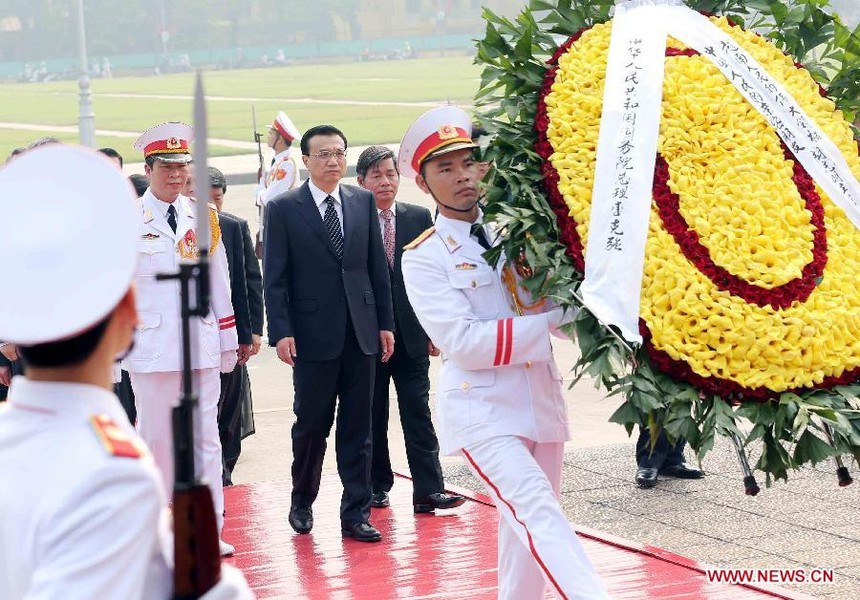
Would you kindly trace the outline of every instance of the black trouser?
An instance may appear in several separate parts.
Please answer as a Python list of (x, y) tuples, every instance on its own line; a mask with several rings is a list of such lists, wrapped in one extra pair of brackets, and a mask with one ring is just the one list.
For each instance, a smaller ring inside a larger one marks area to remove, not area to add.
[(341, 521), (345, 526), (369, 520), (370, 512), (371, 490), (370, 481), (371, 450), (371, 406), (375, 365), (378, 355), (365, 355), (359, 346), (352, 324), (348, 321), (343, 351), (337, 358), (323, 361), (302, 360), (301, 344), (297, 344), (297, 355), (293, 376), (295, 393), (294, 406), (296, 421), (292, 429), (293, 460), (292, 469), (292, 506), (309, 507), (316, 499), (320, 485), (322, 465), (327, 445), (326, 440), (335, 419), (335, 409), (337, 404), (337, 422), (335, 435), (338, 472), (344, 488), (340, 509)]
[(134, 394), (129, 375), (126, 370), (121, 370), (121, 381), (114, 384), (114, 391), (127, 415), (129, 422), (133, 425), (135, 424), (137, 415)]
[(396, 392), (401, 424), (403, 430), (408, 464), (413, 481), (413, 499), (419, 499), (444, 490), (444, 484), (439, 458), (438, 440), (433, 426), (429, 404), (429, 357), (409, 358), (401, 339), (397, 335), (394, 354), (387, 364), (377, 361), (373, 405), (373, 421), (372, 425), (373, 453), (371, 476), (373, 492), (388, 491), (393, 487), (393, 475), (388, 448), (389, 385), (393, 378)]
[(223, 466), (222, 479), (225, 486), (232, 485), (232, 474), (241, 452), (241, 440), (244, 438), (246, 414), (249, 410), (251, 399), (250, 381), (246, 365), (238, 365), (231, 373), (221, 374), (221, 392), (218, 408), (218, 423), (219, 433), (222, 449), (222, 460)]
[(675, 466), (684, 462), (683, 450), (686, 443), (685, 439), (679, 438), (673, 446), (669, 442), (664, 431), (661, 431), (652, 452), (650, 446), (650, 433), (648, 427), (640, 427), (640, 434), (637, 441), (636, 454), (638, 468), (654, 468), (659, 469), (663, 467)]

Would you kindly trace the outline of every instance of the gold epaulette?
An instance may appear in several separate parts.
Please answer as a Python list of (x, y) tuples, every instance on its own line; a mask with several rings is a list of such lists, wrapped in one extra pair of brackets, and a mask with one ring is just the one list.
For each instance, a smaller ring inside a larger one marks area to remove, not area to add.
[(211, 242), (210, 251), (209, 249), (210, 256), (213, 255), (222, 236), (219, 222), (217, 209), (213, 205), (209, 205), (210, 211)]
[(432, 235), (435, 231), (435, 226), (431, 226), (431, 227), (422, 232), (422, 233), (409, 243), (404, 246), (404, 251), (411, 250), (416, 248)]
[(93, 428), (106, 451), (110, 454), (117, 457), (135, 458), (139, 458), (143, 456), (145, 451), (139, 441), (133, 438), (120, 429), (112, 419), (104, 414), (90, 416), (90, 420)]

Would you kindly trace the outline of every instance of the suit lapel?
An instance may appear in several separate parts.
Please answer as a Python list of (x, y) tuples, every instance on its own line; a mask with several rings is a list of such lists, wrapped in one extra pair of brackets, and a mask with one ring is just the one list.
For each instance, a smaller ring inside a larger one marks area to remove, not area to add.
[(357, 209), (355, 202), (354, 194), (344, 185), (340, 185), (340, 194), (343, 217), (344, 255), (347, 255), (349, 245), (355, 235), (352, 235), (357, 219)]
[(311, 230), (315, 232), (328, 249), (332, 256), (337, 258), (329, 235), (310, 190), (307, 181), (302, 186), (297, 202), (299, 214), (305, 219)]
[(409, 221), (410, 217), (408, 207), (404, 204), (397, 203), (395, 211), (395, 233), (394, 272), (399, 274), (401, 259), (403, 252), (403, 247), (411, 241), (410, 236), (410, 232)]

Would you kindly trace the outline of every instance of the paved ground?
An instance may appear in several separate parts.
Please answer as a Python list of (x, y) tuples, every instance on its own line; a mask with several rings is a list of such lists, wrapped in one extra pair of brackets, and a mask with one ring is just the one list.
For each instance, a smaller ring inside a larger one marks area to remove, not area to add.
[[(573, 424), (574, 439), (567, 448), (562, 504), (571, 521), (625, 538), (657, 546), (709, 564), (735, 568), (835, 569), (835, 581), (830, 584), (782, 585), (823, 598), (852, 600), (860, 597), (860, 483), (839, 489), (830, 463), (796, 473), (789, 483), (779, 483), (765, 490), (755, 499), (744, 495), (740, 472), (730, 445), (722, 441), (703, 463), (707, 478), (696, 481), (662, 480), (654, 490), (639, 490), (634, 484), (634, 445), (622, 427), (606, 422), (618, 400), (607, 400), (585, 380), (565, 395)], [(290, 368), (280, 363), (269, 347), (249, 363), (253, 387), (257, 433), (246, 440), (235, 478), (238, 483), (289, 479), (292, 383)], [(226, 198), (226, 209), (254, 222), (252, 185), (231, 185)], [(233, 182), (249, 181), (248, 174), (256, 170), (256, 155), (212, 160)], [(442, 459), (448, 483), (475, 489), (479, 487), (458, 458)], [(393, 466), (402, 473), (408, 473), (398, 416), (393, 412), (390, 431)], [(555, 345), (558, 365), (564, 370), (573, 366), (577, 356), (572, 343)], [(410, 182), (401, 185), (401, 200), (428, 205), (427, 200)], [(327, 453), (324, 472), (335, 473), (334, 452)], [(127, 165), (126, 172), (143, 172), (139, 165)], [(431, 381), (435, 381), (438, 360), (431, 365)], [(358, 155), (358, 148), (350, 156), (353, 164)]]

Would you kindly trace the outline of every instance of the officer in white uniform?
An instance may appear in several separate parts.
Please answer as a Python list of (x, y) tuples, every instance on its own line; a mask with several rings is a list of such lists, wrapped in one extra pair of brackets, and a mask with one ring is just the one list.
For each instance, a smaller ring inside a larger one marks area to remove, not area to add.
[[(16, 283), (15, 294), (0, 294), (0, 338), (17, 343), (25, 363), (25, 375), (13, 379), (8, 402), (0, 406), (0, 595), (5, 600), (98, 599), (147, 600), (172, 597), (172, 540), (162, 484), (151, 456), (129, 422), (111, 386), (111, 363), (130, 345), (137, 318), (133, 286), (138, 226), (134, 215), (132, 189), (118, 170), (102, 156), (88, 150), (52, 145), (28, 152), (0, 171), (0, 253), (6, 261), (5, 276)], [(253, 598), (240, 572), (224, 565), (221, 582), (203, 598)]]
[[(150, 187), (135, 204), (139, 222), (136, 288), (140, 320), (133, 350), (122, 362), (129, 374), (134, 392), (140, 433), (152, 452), (167, 489), (172, 487), (174, 476), (172, 409), (180, 397), (181, 381), (180, 295), (178, 281), (156, 281), (156, 274), (176, 272), (181, 261), (197, 259), (198, 253), (196, 235), (196, 201), (181, 194), (191, 159), (188, 148), (194, 132), (184, 123), (165, 123), (147, 130), (137, 141), (134, 147), (144, 153)], [(238, 342), (231, 299), (226, 253), (220, 239), (217, 216), (212, 208), (210, 221), (213, 233), (210, 252), (211, 311), (204, 319), (194, 318), (191, 324), (192, 341), (198, 351), (192, 352), (192, 367), (199, 399), (194, 414), (195, 438), (195, 468), (206, 480), (211, 489), (220, 531), (223, 525), (224, 499), (221, 472), (222, 468), (221, 447), (217, 423), (217, 407), (220, 394), (220, 372), (231, 372), (237, 361)], [(222, 553), (232, 554), (232, 547), (222, 540)]]
[(301, 139), (302, 134), (291, 120), (283, 111), (279, 111), (269, 131), (267, 143), (275, 152), (270, 169), (261, 177), (256, 192), (256, 202), (258, 209), (258, 242), (262, 244), (263, 236), (265, 207), (269, 200), (300, 185), (299, 168), (296, 160), (290, 154), (292, 142), (297, 139)]
[(481, 255), (491, 245), (478, 207), (480, 171), (474, 157), (469, 116), (459, 108), (447, 106), (431, 110), (416, 121), (404, 136), (400, 149), (399, 166), (403, 177), (414, 177), (419, 188), (432, 195), (440, 210), (435, 225), (406, 247), (401, 263), (408, 297), (422, 326), (443, 355), (436, 404), (441, 452), (462, 455), (493, 498), (501, 517), (499, 527), (499, 599), (528, 600), (543, 598), (547, 585), (559, 598), (600, 599), (609, 597), (558, 503), (565, 441), (570, 438), (560, 375), (552, 356), (550, 336), (571, 317), (557, 308), (542, 313), (519, 315), (509, 286), (502, 281), (508, 269), (494, 269)]

